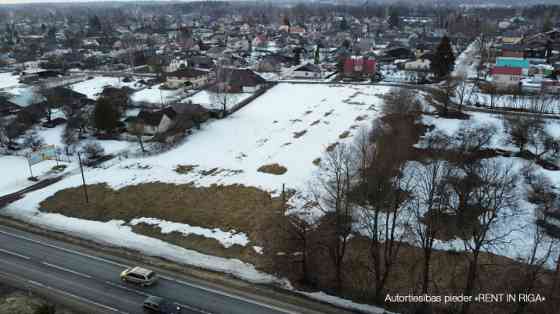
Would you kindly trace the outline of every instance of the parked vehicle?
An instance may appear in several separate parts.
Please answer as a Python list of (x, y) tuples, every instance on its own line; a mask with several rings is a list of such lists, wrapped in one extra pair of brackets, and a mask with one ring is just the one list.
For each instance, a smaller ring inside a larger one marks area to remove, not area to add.
[(144, 268), (138, 267), (133, 267), (126, 269), (122, 272), (120, 276), (122, 281), (129, 282), (142, 285), (143, 286), (148, 286), (154, 284), (157, 280), (157, 275), (152, 271)]

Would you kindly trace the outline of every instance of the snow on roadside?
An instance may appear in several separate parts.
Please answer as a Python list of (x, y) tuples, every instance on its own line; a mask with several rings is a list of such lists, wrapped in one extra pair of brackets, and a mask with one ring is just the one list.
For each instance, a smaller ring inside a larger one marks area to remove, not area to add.
[(202, 236), (210, 239), (214, 239), (221, 243), (226, 249), (234, 245), (246, 246), (250, 242), (246, 234), (242, 232), (228, 231), (223, 231), (218, 228), (210, 229), (186, 224), (167, 221), (154, 218), (137, 218), (130, 221), (130, 225), (146, 224), (152, 226), (156, 226), (160, 228), (162, 234), (166, 234), (174, 232), (179, 232), (186, 236), (192, 234)]
[(327, 294), (323, 292), (300, 292), (302, 291), (298, 292), (308, 297), (313, 299), (331, 304), (344, 308), (351, 310), (357, 310), (364, 313), (373, 314), (395, 314), (394, 312), (390, 312), (382, 308), (370, 305), (357, 303), (353, 302), (349, 300)]
[(126, 226), (124, 221), (113, 220), (108, 222), (101, 222), (67, 217), (59, 214), (41, 213), (34, 210), (18, 209), (8, 206), (6, 214), (18, 219), (54, 230), (85, 238), (99, 243), (136, 250), (150, 256), (154, 256), (193, 266), (230, 274), (236, 277), (253, 283), (264, 284), (275, 284), (287, 288), (292, 288), (288, 281), (256, 270), (254, 266), (236, 259), (231, 259), (212, 256), (190, 250), (153, 238), (137, 234), (132, 231), (130, 226)]

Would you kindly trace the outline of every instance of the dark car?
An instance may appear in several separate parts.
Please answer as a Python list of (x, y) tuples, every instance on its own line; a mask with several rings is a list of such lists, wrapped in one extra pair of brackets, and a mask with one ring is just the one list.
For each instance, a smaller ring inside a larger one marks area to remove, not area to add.
[(182, 310), (181, 306), (170, 302), (166, 299), (154, 296), (150, 296), (145, 299), (143, 306), (144, 310), (149, 313), (168, 314), (181, 314)]

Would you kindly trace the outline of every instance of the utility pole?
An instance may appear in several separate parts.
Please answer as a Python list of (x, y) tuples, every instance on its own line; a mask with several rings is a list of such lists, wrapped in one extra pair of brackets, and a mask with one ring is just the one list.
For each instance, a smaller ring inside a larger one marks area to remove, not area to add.
[(82, 163), (81, 156), (80, 152), (78, 152), (78, 156), (80, 169), (83, 183), (83, 187), (85, 198), (86, 203), (89, 203), (88, 195), (87, 193), (87, 189), (85, 181), (85, 175), (84, 177), (83, 167)]

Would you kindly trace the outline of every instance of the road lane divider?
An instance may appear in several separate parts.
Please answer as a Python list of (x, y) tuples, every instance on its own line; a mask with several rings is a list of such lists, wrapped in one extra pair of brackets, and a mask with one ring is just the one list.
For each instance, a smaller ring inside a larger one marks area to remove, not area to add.
[(10, 255), (18, 257), (23, 259), (30, 260), (31, 258), (29, 257), (18, 253), (3, 249), (0, 249), (0, 252)]
[(37, 281), (27, 279), (14, 275), (3, 272), (0, 271), (0, 277), (9, 278), (15, 281), (20, 282), (24, 282), (30, 285), (35, 286), (42, 289), (49, 290), (55, 293), (68, 297), (73, 298), (83, 303), (86, 303), (115, 313), (122, 314), (129, 314), (128, 312), (120, 311), (120, 310), (104, 304), (99, 303), (95, 301), (84, 298), (66, 291), (56, 288), (47, 285)]
[(20, 235), (16, 235), (11, 233), (0, 230), (0, 234), (19, 239), (28, 241), (33, 243), (52, 248), (57, 249), (69, 253), (93, 259), (99, 261), (111, 264), (117, 266), (125, 268), (129, 266), (103, 258), (73, 250), (58, 246), (45, 242), (37, 240), (24, 236)]
[(120, 284), (114, 283), (109, 281), (105, 281), (105, 283), (111, 286), (121, 289), (131, 292), (136, 293), (143, 296), (147, 297), (150, 296), (154, 296), (150, 294), (142, 291), (127, 287)]
[(76, 271), (60, 266), (46, 262), (41, 262), (43, 265), (66, 272), (71, 273), (75, 275), (90, 279), (92, 278), (91, 276), (80, 272)]
[(164, 275), (160, 275), (160, 278), (167, 280), (187, 286), (215, 294), (223, 296), (240, 301), (276, 311), (281, 313), (290, 314), (299, 314), (299, 312), (283, 309), (279, 307), (261, 302), (256, 300), (254, 300), (222, 291), (206, 287), (191, 283), (180, 280)]

